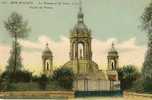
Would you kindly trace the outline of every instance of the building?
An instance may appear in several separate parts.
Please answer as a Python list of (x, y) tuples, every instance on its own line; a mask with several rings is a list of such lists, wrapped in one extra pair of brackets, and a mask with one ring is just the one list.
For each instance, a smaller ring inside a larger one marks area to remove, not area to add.
[(74, 27), (70, 32), (70, 61), (69, 61), (62, 66), (65, 67), (72, 68), (73, 72), (76, 74), (76, 78), (74, 82), (73, 89), (76, 91), (103, 91), (120, 90), (120, 83), (118, 79), (118, 74), (116, 70), (118, 66), (118, 53), (115, 48), (113, 43), (111, 49), (109, 50), (107, 58), (108, 58), (108, 69), (107, 71), (99, 70), (99, 67), (97, 63), (92, 60), (92, 56), (91, 43), (92, 39), (91, 34), (91, 30), (89, 29), (88, 28), (84, 21), (84, 15), (82, 11), (82, 7), (80, 5), (79, 10), (79, 11), (77, 15), (77, 22)]
[(118, 76), (117, 69), (119, 67), (118, 63), (119, 65), (118, 61), (118, 57), (119, 59), (118, 53), (114, 46), (114, 43), (112, 43), (112, 47), (111, 48), (108, 52), (107, 61), (108, 59), (108, 70), (107, 71), (108, 79), (112, 81), (113, 79), (113, 81), (118, 80)]
[(68, 67), (72, 67), (73, 70), (75, 74), (86, 74), (90, 72), (94, 72), (95, 72), (95, 74), (98, 69), (98, 66), (92, 59), (91, 41), (92, 40), (91, 33), (91, 32), (87, 27), (84, 22), (84, 15), (83, 15), (81, 7), (80, 6), (79, 12), (77, 16), (77, 23), (71, 31), (70, 34), (70, 61), (69, 61), (63, 66)]
[(48, 76), (52, 75), (53, 71), (53, 55), (51, 51), (48, 46), (48, 42), (46, 45), (46, 47), (43, 52), (42, 55), (42, 62), (43, 70), (43, 74), (47, 75)]
[[(73, 90), (76, 91), (111, 91), (120, 90), (120, 83), (118, 79), (118, 76), (117, 69), (119, 66), (118, 61), (119, 56), (117, 51), (114, 46), (114, 44), (113, 42), (111, 48), (108, 52), (107, 59), (108, 64), (108, 68), (107, 71), (100, 70), (98, 64), (94, 61), (92, 59), (92, 50), (91, 45), (92, 39), (92, 35), (91, 31), (87, 26), (84, 21), (84, 14), (83, 14), (81, 5), (80, 5), (78, 14), (77, 15), (77, 22), (73, 28), (70, 32), (70, 54), (69, 52), (70, 59), (68, 62), (63, 65), (63, 67), (71, 68), (76, 76), (76, 78), (74, 81), (73, 86)], [(44, 74), (49, 75), (51, 75), (53, 72), (53, 58), (51, 50), (48, 48), (48, 44), (47, 44), (45, 49), (43, 52), (42, 56), (43, 66), (43, 70)]]

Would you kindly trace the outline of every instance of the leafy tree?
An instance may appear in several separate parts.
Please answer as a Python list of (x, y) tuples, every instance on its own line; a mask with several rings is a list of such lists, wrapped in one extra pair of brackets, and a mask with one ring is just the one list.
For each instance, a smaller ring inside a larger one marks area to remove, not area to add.
[(39, 82), (40, 89), (45, 90), (47, 86), (48, 82), (48, 77), (44, 74), (43, 73), (39, 79), (38, 84)]
[(144, 81), (143, 85), (144, 91), (145, 92), (152, 92), (152, 79), (150, 78), (148, 79), (147, 77)]
[(142, 16), (141, 17), (142, 21), (141, 19), (142, 23), (142, 29), (144, 30), (149, 34), (151, 34), (152, 32), (152, 15), (151, 17), (152, 13), (152, 2), (151, 2), (148, 7), (146, 7), (144, 12)]
[(0, 78), (0, 91), (4, 91), (8, 90), (9, 85), (9, 81), (7, 80), (9, 80), (7, 76), (6, 76), (2, 78), (2, 75)]
[(32, 81), (35, 82), (39, 82), (39, 76), (35, 75), (32, 76)]
[[(27, 28), (27, 21), (23, 21), (23, 17), (17, 13), (15, 12), (14, 11), (6, 21), (4, 21), (4, 25), (6, 29), (9, 33), (14, 39), (13, 46), (13, 52), (11, 52), (15, 54), (10, 55), (14, 57), (14, 60), (8, 62), (13, 62), (10, 64), (13, 64), (14, 68), (12, 68), (14, 73), (17, 71), (17, 66), (19, 66), (21, 65), (17, 62), (19, 62), (18, 59), (19, 61), (18, 56), (19, 58), (18, 54), (21, 54), (17, 52), (19, 51), (17, 50), (19, 42), (18, 44), (18, 38), (25, 38), (27, 35), (28, 30), (29, 32), (29, 28)], [(8, 66), (10, 67), (13, 65)]]
[(65, 88), (66, 89), (72, 89), (73, 86), (74, 74), (72, 70), (73, 69), (65, 68), (67, 67), (63, 67), (56, 69), (53, 73), (53, 77), (52, 75), (53, 80), (57, 81), (61, 87)]
[[(21, 47), (17, 41), (16, 45), (16, 49), (14, 45), (16, 44), (15, 43), (14, 41), (13, 44), (12, 49), (10, 53), (10, 57), (8, 61), (8, 65), (6, 67), (6, 71), (10, 72), (14, 72), (15, 70), (15, 72), (20, 71), (23, 67), (22, 63), (21, 59), (22, 61), (21, 56)], [(14, 64), (16, 61), (16, 65)], [(15, 58), (16, 55), (16, 60)]]
[(18, 71), (15, 73), (10, 72), (6, 71), (3, 73), (2, 74), (1, 78), (3, 79), (1, 80), (6, 80), (10, 83), (15, 82), (30, 82), (32, 79), (32, 73), (24, 70), (22, 71)]
[(139, 73), (137, 69), (136, 70), (135, 66), (131, 65), (125, 65), (127, 66), (123, 66), (123, 67), (118, 69), (118, 77), (121, 82), (121, 88), (122, 90), (127, 89), (129, 89), (132, 85), (134, 81), (138, 79), (140, 74)]
[(143, 77), (144, 83), (144, 87), (146, 87), (145, 89), (149, 88), (150, 89), (152, 90), (152, 2), (151, 2), (148, 7), (146, 7), (144, 12), (142, 16), (141, 17), (142, 21), (142, 25), (143, 31), (144, 29), (147, 33), (148, 39), (148, 47), (147, 52), (145, 58), (145, 59), (142, 70)]

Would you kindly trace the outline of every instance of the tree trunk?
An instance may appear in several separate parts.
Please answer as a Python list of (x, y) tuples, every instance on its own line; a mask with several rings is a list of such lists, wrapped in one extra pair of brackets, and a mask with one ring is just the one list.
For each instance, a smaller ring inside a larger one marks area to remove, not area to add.
[(14, 47), (15, 45), (14, 52), (14, 57), (15, 55), (14, 61), (15, 59), (14, 66), (14, 71), (12, 72), (16, 73), (17, 61), (17, 35), (15, 33), (15, 43)]

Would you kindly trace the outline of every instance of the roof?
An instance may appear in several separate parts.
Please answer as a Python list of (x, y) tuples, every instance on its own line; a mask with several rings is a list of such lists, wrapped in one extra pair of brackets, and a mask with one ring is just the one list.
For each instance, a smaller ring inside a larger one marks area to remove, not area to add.
[(90, 37), (90, 34), (91, 32), (85, 24), (84, 21), (84, 14), (83, 14), (81, 6), (80, 5), (79, 11), (77, 17), (77, 25), (76, 23), (74, 27), (71, 31), (71, 37), (84, 36), (82, 37), (86, 36), (84, 37)]
[(108, 52), (109, 53), (118, 53), (116, 49), (115, 50), (115, 46), (113, 42), (111, 48)]
[(49, 43), (47, 43), (45, 48), (42, 54), (42, 57), (48, 57), (52, 56), (52, 51), (49, 49), (48, 44)]

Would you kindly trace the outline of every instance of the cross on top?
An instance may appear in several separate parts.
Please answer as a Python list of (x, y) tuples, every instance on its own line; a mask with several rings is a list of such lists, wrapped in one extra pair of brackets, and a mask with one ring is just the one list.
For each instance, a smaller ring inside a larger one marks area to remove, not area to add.
[(48, 47), (48, 43), (46, 43), (46, 47)]
[(79, 0), (79, 8), (81, 12), (82, 10), (82, 2), (83, 1)]
[(115, 45), (113, 41), (112, 43), (112, 47), (113, 49)]

